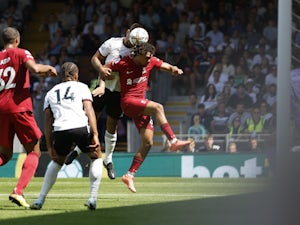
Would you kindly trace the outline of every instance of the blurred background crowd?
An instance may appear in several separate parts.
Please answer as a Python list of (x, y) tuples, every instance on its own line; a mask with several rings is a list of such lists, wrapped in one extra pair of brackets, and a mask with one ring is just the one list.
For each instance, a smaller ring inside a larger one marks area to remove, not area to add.
[[(259, 133), (272, 133), (276, 125), (277, 53), (277, 30), (278, 4), (276, 0), (176, 0), (66, 0), (64, 6), (58, 11), (50, 11), (44, 21), (40, 21), (39, 32), (47, 30), (50, 38), (35, 56), (37, 62), (50, 64), (56, 67), (59, 72), (62, 62), (78, 60), (78, 56), (84, 56), (91, 57), (103, 42), (112, 36), (124, 36), (127, 28), (134, 22), (139, 22), (146, 28), (150, 36), (150, 42), (156, 46), (156, 56), (183, 69), (185, 75), (172, 81), (173, 95), (189, 96), (190, 104), (186, 110), (186, 114), (182, 120), (184, 124), (183, 133), (192, 134), (229, 134), (236, 135), (242, 133), (255, 135)], [(15, 26), (22, 32), (26, 32), (26, 24), (31, 20), (31, 16), (35, 9), (37, 2), (33, 0), (5, 1), (1, 0), (0, 9), (1, 20), (0, 29), (7, 26)], [(35, 104), (37, 108), (43, 98), (44, 93), (59, 81), (52, 78), (41, 79), (32, 74), (32, 91)], [(300, 45), (300, 32), (296, 30), (292, 35), (294, 44)], [(154, 74), (148, 86), (151, 90), (151, 82), (155, 82), (156, 78)], [(89, 85), (94, 86), (96, 80), (90, 79)], [(295, 61), (291, 68), (297, 67), (299, 62)], [(90, 77), (97, 78), (92, 69)], [(121, 131), (126, 134), (125, 130)]]

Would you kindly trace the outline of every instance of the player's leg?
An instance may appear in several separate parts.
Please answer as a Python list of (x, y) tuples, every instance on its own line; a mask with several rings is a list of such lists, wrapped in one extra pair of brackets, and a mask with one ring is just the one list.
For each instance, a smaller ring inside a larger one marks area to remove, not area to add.
[(45, 201), (47, 195), (55, 183), (57, 178), (57, 176), (65, 161), (66, 157), (66, 155), (70, 152), (71, 146), (72, 146), (74, 137), (73, 138), (73, 133), (69, 131), (65, 131), (61, 132), (54, 132), (53, 135), (55, 141), (54, 145), (52, 149), (48, 149), (49, 152), (50, 150), (51, 161), (48, 165), (47, 169), (45, 173), (43, 182), (39, 196), (30, 207), (32, 209), (37, 210), (41, 209)]
[[(108, 95), (107, 97), (109, 89), (105, 89), (105, 93), (100, 97), (99, 95), (93, 97), (93, 107), (96, 114), (97, 120), (100, 118), (102, 110), (103, 110), (106, 105), (107, 99), (109, 98)], [(71, 164), (75, 158), (77, 158), (82, 152), (81, 150), (77, 145), (74, 149), (74, 151), (71, 151), (69, 155), (67, 157), (65, 163), (67, 165)], [(98, 85), (95, 90), (100, 87)]]
[(39, 162), (40, 152), (40, 148), (39, 139), (42, 135), (42, 134), (36, 123), (32, 113), (30, 112), (25, 112), (23, 113), (18, 113), (14, 114), (15, 119), (14, 124), (15, 130), (16, 128), (16, 133), (20, 141), (26, 150), (27, 156), (24, 161), (22, 168), (21, 174), (15, 188), (10, 195), (8, 199), (20, 206), (29, 207), (29, 204), (25, 200), (23, 196), (23, 192), (34, 175)]
[(8, 148), (6, 147), (0, 146), (0, 166), (2, 166), (6, 164), (12, 157), (13, 153), (13, 149), (12, 148)]
[(82, 151), (80, 149), (78, 146), (75, 146), (74, 150), (70, 152), (65, 161), (66, 166), (67, 165), (71, 164), (74, 160), (75, 159), (80, 155)]
[(163, 106), (162, 105), (158, 103), (153, 101), (149, 101), (146, 105), (146, 106), (144, 110), (144, 115), (150, 115), (155, 116), (157, 122), (161, 129), (164, 133), (168, 139), (170, 141), (171, 145), (170, 149), (173, 151), (176, 151), (190, 144), (190, 141), (188, 141), (178, 140), (166, 118)]
[(0, 125), (1, 123), (0, 130), (0, 166), (2, 166), (6, 164), (12, 157), (13, 153), (13, 140), (15, 133), (13, 126), (10, 122), (10, 114), (0, 114)]
[(76, 143), (82, 151), (82, 152), (87, 154), (91, 160), (90, 165), (89, 171), (90, 185), (90, 196), (89, 198), (84, 205), (88, 207), (88, 209), (93, 210), (97, 209), (96, 208), (98, 192), (100, 186), (102, 175), (103, 162), (102, 157), (101, 150), (101, 146), (97, 146), (96, 148), (91, 148), (87, 147), (91, 144), (91, 133), (89, 133), (88, 129), (84, 128), (78, 128), (76, 140)]
[[(142, 117), (144, 118), (148, 118), (146, 119), (149, 120), (146, 130), (145, 128), (140, 128), (139, 131), (140, 131), (141, 145), (134, 156), (132, 163), (128, 171), (124, 176), (123, 174), (122, 180), (127, 186), (130, 191), (134, 193), (136, 192), (136, 188), (135, 188), (133, 180), (136, 173), (146, 158), (148, 153), (151, 148), (153, 144), (153, 133), (154, 135), (152, 119), (151, 121), (149, 117)], [(135, 123), (137, 124), (137, 122), (135, 119)]]
[(40, 210), (42, 207), (45, 201), (47, 195), (53, 186), (56, 181), (58, 173), (61, 168), (63, 164), (60, 164), (52, 160), (51, 161), (48, 165), (44, 178), (41, 190), (39, 196), (30, 207), (32, 209), (36, 210)]
[(116, 119), (108, 115), (107, 116), (107, 121), (106, 126), (107, 128), (105, 132), (105, 157), (103, 161), (103, 163), (105, 167), (107, 170), (108, 177), (111, 179), (115, 179), (115, 173), (113, 165), (113, 161), (112, 159), (113, 153), (115, 149), (117, 141), (117, 129), (118, 119)]
[(103, 161), (104, 166), (107, 170), (108, 177), (111, 179), (115, 179), (115, 175), (116, 176), (113, 164), (113, 153), (115, 149), (117, 141), (117, 129), (118, 121), (122, 115), (122, 110), (120, 104), (120, 92), (116, 91), (112, 92), (107, 89), (106, 88), (105, 97), (107, 98), (106, 105), (107, 118), (105, 136), (105, 157)]
[(88, 200), (86, 201), (85, 206), (87, 206), (89, 210), (94, 210), (96, 209), (98, 193), (101, 181), (102, 175), (103, 161), (101, 157), (101, 151), (99, 148), (97, 151), (89, 152), (88, 154), (91, 159), (90, 167), (89, 171), (90, 187), (90, 196)]

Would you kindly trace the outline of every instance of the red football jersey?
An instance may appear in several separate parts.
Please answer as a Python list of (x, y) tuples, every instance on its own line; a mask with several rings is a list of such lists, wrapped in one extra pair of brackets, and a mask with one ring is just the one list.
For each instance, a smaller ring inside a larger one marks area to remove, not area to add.
[(30, 79), (29, 72), (24, 64), (29, 60), (34, 60), (34, 59), (30, 52), (27, 50), (19, 48), (8, 48), (0, 52), (0, 113), (19, 112), (28, 111), (32, 111), (32, 103), (30, 95)]
[(111, 64), (111, 70), (119, 72), (121, 91), (121, 98), (133, 96), (134, 97), (145, 98), (145, 94), (147, 89), (148, 79), (152, 68), (160, 68), (163, 61), (156, 57), (151, 57), (150, 61), (146, 67), (143, 67), (136, 64), (130, 56), (126, 56), (118, 61), (113, 61)]

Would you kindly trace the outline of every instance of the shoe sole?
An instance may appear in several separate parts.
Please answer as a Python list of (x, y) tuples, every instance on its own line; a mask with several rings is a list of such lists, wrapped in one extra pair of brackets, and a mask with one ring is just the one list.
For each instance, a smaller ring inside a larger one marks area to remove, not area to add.
[(25, 206), (21, 204), (18, 200), (11, 196), (9, 196), (9, 200), (13, 203), (14, 203), (19, 206), (26, 207), (24, 208), (29, 208), (29, 206), (26, 206), (25, 204)]

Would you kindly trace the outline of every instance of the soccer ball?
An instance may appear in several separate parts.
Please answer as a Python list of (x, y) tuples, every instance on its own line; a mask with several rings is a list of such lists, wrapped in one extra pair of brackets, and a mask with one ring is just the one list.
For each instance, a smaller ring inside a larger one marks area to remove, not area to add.
[(132, 45), (137, 45), (141, 43), (145, 43), (148, 42), (149, 38), (149, 34), (148, 33), (144, 28), (139, 27), (134, 29), (130, 32), (129, 37), (129, 41), (130, 41)]

